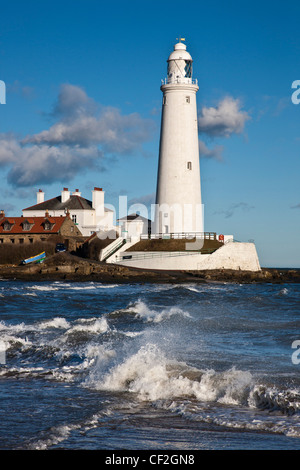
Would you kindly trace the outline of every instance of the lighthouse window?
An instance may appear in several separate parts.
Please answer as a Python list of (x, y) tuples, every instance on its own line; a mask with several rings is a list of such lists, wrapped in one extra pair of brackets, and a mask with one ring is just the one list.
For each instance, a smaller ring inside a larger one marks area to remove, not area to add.
[(185, 66), (185, 77), (190, 78), (191, 78), (192, 74), (192, 61), (185, 61), (186, 65)]
[(186, 103), (190, 103), (190, 96), (186, 96)]
[(192, 162), (187, 162), (187, 168), (188, 170), (192, 170)]
[(166, 96), (163, 96), (163, 105), (167, 104), (166, 103)]

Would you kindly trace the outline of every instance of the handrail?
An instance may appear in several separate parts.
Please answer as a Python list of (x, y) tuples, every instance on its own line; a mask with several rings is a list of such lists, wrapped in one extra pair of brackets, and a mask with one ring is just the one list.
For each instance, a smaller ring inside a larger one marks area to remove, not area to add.
[(229, 243), (243, 243), (241, 241), (233, 239), (229, 239), (224, 242), (225, 245)]
[(116, 258), (116, 264), (118, 261), (129, 260), (150, 259), (155, 258), (170, 257), (191, 256), (198, 255), (202, 253), (198, 251), (196, 252), (190, 252), (186, 251), (188, 252), (170, 252), (146, 253), (132, 254), (131, 256), (130, 252), (125, 252), (123, 253), (127, 253), (117, 257)]
[(123, 242), (127, 243), (125, 242), (127, 241), (122, 238), (120, 237), (103, 249), (101, 250), (100, 255), (100, 261), (104, 261), (105, 260), (119, 248), (125, 243)]
[(216, 240), (218, 235), (214, 232), (179, 232), (177, 233), (167, 233), (147, 234), (143, 234), (139, 237), (144, 240), (145, 239), (190, 239), (194, 238), (199, 239), (203, 239)]
[(161, 79), (161, 84), (164, 85), (177, 83), (182, 84), (180, 83), (187, 84), (198, 85), (198, 80), (185, 77), (180, 77), (173, 79), (175, 78), (170, 79), (166, 78), (165, 79)]

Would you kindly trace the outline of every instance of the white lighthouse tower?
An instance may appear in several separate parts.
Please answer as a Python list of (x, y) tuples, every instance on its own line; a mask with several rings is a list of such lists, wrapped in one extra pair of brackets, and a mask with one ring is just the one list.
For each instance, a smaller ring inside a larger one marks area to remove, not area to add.
[(201, 195), (198, 132), (196, 94), (199, 88), (196, 80), (192, 79), (192, 58), (186, 49), (186, 45), (182, 43), (183, 38), (179, 38), (179, 42), (174, 46), (174, 50), (168, 58), (168, 66), (167, 77), (163, 82), (161, 88), (163, 94), (158, 174), (157, 181), (155, 222), (155, 232), (165, 234), (194, 233), (203, 231)]

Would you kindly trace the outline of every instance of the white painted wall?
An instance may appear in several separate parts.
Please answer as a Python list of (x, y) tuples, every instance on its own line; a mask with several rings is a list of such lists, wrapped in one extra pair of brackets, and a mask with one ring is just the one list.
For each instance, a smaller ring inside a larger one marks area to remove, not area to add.
[[(201, 200), (199, 152), (196, 94), (199, 88), (197, 84), (192, 84), (192, 80), (172, 75), (172, 80), (168, 79), (167, 83), (161, 86), (163, 95), (158, 173), (157, 184), (156, 203), (159, 207), (156, 212), (155, 223), (155, 233), (202, 232), (203, 228)], [(181, 43), (175, 46), (175, 51), (169, 57), (169, 69), (173, 70), (182, 75), (185, 63), (185, 56), (191, 57), (185, 50), (185, 46)]]
[(148, 222), (141, 219), (137, 219), (135, 220), (129, 220), (131, 221), (124, 220), (120, 220), (119, 225), (120, 223), (120, 231), (123, 237), (126, 238), (136, 237), (140, 237), (140, 235), (147, 235), (148, 233)]
[[(76, 217), (76, 223), (83, 236), (89, 236), (93, 233), (101, 230), (102, 231), (119, 230), (114, 224), (114, 212), (110, 210), (106, 210), (104, 204), (104, 191), (98, 190), (94, 190), (92, 194), (93, 202), (93, 207), (90, 209), (79, 209), (69, 210), (72, 221), (74, 216)], [(40, 210), (34, 209), (32, 210), (23, 210), (22, 213), (24, 217), (45, 217), (45, 210)], [(58, 217), (66, 215), (64, 209), (60, 210), (52, 210), (48, 209), (49, 216)], [(66, 189), (61, 192), (62, 200), (65, 202), (70, 198), (70, 191)], [(44, 199), (44, 192), (37, 192), (37, 203), (44, 202), (38, 198)], [(81, 195), (77, 190), (73, 195)]]
[[(132, 256), (133, 259), (117, 260), (117, 264), (145, 269), (166, 270), (211, 270), (226, 269), (248, 271), (260, 271), (260, 265), (257, 254), (255, 245), (252, 243), (228, 243), (213, 253), (208, 255), (202, 255), (198, 253), (177, 252), (177, 257), (175, 252), (123, 252), (120, 256)], [(136, 254), (138, 259), (134, 259)]]

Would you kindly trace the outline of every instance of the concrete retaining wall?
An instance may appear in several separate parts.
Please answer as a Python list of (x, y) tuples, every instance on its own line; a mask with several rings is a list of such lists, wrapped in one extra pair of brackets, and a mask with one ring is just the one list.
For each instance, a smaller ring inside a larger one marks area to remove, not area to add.
[[(233, 242), (227, 244), (220, 248), (212, 254), (208, 255), (203, 255), (193, 252), (132, 252), (122, 252), (120, 258), (125, 256), (129, 259), (117, 259), (116, 263), (122, 265), (145, 269), (166, 270), (182, 270), (186, 271), (197, 270), (212, 270), (223, 269), (249, 271), (260, 271), (260, 265), (255, 246), (253, 243), (237, 243)], [(128, 256), (132, 256), (131, 260)]]

